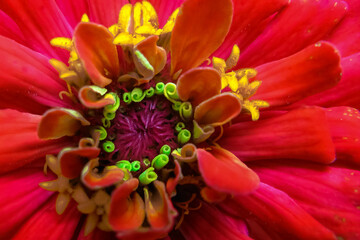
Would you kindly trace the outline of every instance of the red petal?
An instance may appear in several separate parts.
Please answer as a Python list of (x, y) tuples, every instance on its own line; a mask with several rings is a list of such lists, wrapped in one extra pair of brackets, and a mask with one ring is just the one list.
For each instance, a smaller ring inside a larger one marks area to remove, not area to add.
[(91, 125), (81, 114), (74, 110), (62, 108), (52, 108), (45, 113), (42, 117), (38, 127), (38, 134), (39, 138), (44, 139), (53, 139), (60, 138), (64, 136), (73, 136), (80, 129), (82, 125)]
[(84, 148), (80, 148), (72, 149), (67, 151), (63, 151), (61, 155), (58, 157), (60, 160), (61, 174), (67, 178), (72, 179), (80, 176), (82, 170), (84, 166), (89, 160), (89, 159), (96, 158), (100, 152), (100, 148), (90, 147), (86, 147)]
[(167, 233), (172, 227), (174, 222), (174, 217), (178, 214), (172, 205), (172, 204), (165, 190), (165, 185), (159, 181), (155, 181), (154, 184), (155, 188), (150, 190), (144, 190), (146, 218), (152, 229), (159, 230), (163, 230), (163, 233)]
[(11, 40), (0, 36), (0, 55), (7, 59), (0, 66), (0, 70), (2, 74), (0, 85), (0, 108), (12, 108), (16, 110), (41, 114), (50, 106), (63, 106), (68, 103), (61, 101), (58, 97), (59, 92), (65, 90), (64, 86), (61, 84), (57, 74), (48, 63), (48, 58), (25, 47)]
[(359, 24), (360, 18), (359, 14), (360, 8), (360, 2), (356, 0), (346, 0), (346, 2), (349, 6), (348, 8), (349, 10), (344, 18), (337, 27), (332, 33), (328, 40), (335, 44), (341, 53), (342, 56), (345, 57), (351, 55), (355, 53), (360, 52), (360, 46), (356, 40), (360, 38), (360, 28)]
[(51, 201), (50, 201), (36, 212), (21, 228), (14, 238), (11, 239), (16, 240), (30, 239), (45, 240), (54, 240), (71, 239), (77, 226), (78, 226), (80, 220), (81, 214), (76, 207), (75, 202), (71, 202), (64, 213), (61, 215), (57, 215), (55, 208), (55, 197), (53, 197)]
[(358, 84), (360, 76), (360, 53), (349, 56), (341, 60), (341, 65), (343, 69), (343, 75), (341, 80), (338, 85), (328, 90), (307, 98), (297, 104), (298, 105), (305, 105), (303, 104), (326, 106), (326, 107), (333, 106), (349, 106), (357, 108), (360, 108), (360, 84)]
[(229, 0), (216, 1), (218, 0), (198, 0), (192, 1), (188, 0), (184, 2), (181, 10), (178, 14), (171, 38), (171, 74), (173, 74), (180, 70), (184, 72), (194, 67), (198, 66), (209, 57), (211, 53), (215, 51), (222, 43), (229, 29), (232, 17), (232, 2)]
[(346, 107), (339, 107), (335, 108), (331, 108), (326, 110), (326, 114), (328, 121), (332, 138), (334, 142), (336, 151), (336, 156), (338, 160), (360, 164), (360, 115), (358, 110)]
[(230, 93), (224, 93), (213, 97), (203, 102), (196, 107), (194, 113), (194, 117), (195, 121), (202, 125), (210, 125), (217, 126), (222, 125), (226, 123), (235, 117), (240, 113), (241, 109), (241, 105), (238, 97)]
[[(167, 180), (166, 185), (166, 190), (168, 195), (172, 197), (173, 195), (173, 193), (179, 180), (182, 178), (181, 167), (178, 161), (176, 160), (174, 160), (175, 167), (174, 170), (175, 177), (173, 178), (171, 177)], [(175, 193), (176, 195), (176, 192)]]
[(212, 150), (209, 152), (202, 149), (197, 149), (197, 155), (198, 159), (199, 169), (204, 180), (206, 184), (218, 191), (238, 195), (242, 195), (247, 194), (255, 190), (259, 183), (259, 179), (257, 175), (243, 163), (234, 155), (224, 149), (216, 147), (212, 147)]
[(137, 179), (133, 178), (125, 182), (118, 187), (112, 194), (109, 217), (109, 222), (113, 229), (116, 231), (134, 230), (141, 226), (145, 218), (144, 203), (142, 199), (138, 193), (134, 192), (138, 186), (139, 183)]
[(23, 169), (14, 171), (0, 177), (1, 184), (0, 189), (2, 196), (0, 199), (0, 215), (7, 220), (0, 223), (0, 234), (3, 239), (11, 239), (11, 236), (15, 234), (17, 230), (23, 223), (27, 219), (42, 205), (46, 202), (53, 193), (45, 190), (39, 187), (39, 182), (49, 181), (48, 177), (45, 177), (41, 168), (37, 169), (33, 168), (29, 169)]
[(252, 194), (245, 196), (236, 196), (232, 199), (222, 204), (221, 207), (240, 217), (253, 220), (263, 228), (268, 231), (277, 233), (283, 239), (335, 239), (334, 234), (317, 221), (298, 205), (285, 193), (261, 182), (259, 188)]
[(259, 34), (261, 34), (264, 29), (271, 19), (271, 16), (277, 13), (285, 7), (289, 2), (288, 0), (267, 0), (261, 4), (256, 0), (237, 0), (233, 1), (234, 9), (234, 13), (229, 33), (226, 37), (223, 43), (219, 49), (212, 55), (223, 58), (227, 58), (231, 51), (234, 44), (238, 45), (241, 51), (254, 41)]
[(40, 116), (25, 113), (21, 113), (13, 110), (0, 110), (0, 140), (1, 144), (0, 153), (0, 172), (3, 173), (15, 169), (17, 169), (38, 159), (41, 157), (45, 157), (45, 154), (56, 153), (69, 144), (67, 141), (43, 141), (38, 138), (37, 133), (37, 127), (40, 120)]
[(292, 56), (257, 67), (258, 74), (256, 78), (262, 81), (261, 85), (253, 98), (266, 101), (273, 107), (287, 105), (304, 98), (326, 90), (336, 85), (341, 80), (340, 56), (333, 46), (325, 42), (321, 42), (310, 46)]
[(314, 1), (292, 0), (287, 7), (277, 15), (267, 27), (247, 49), (241, 53), (238, 66), (243, 65), (245, 62), (247, 67), (257, 66), (270, 61), (277, 60), (295, 53), (307, 46), (318, 41), (331, 31), (342, 18), (346, 12), (347, 4), (343, 1), (334, 0), (324, 1)]
[(120, 169), (115, 166), (109, 166), (105, 167), (102, 173), (98, 173), (94, 170), (99, 166), (99, 162), (98, 159), (91, 159), (85, 166), (82, 171), (81, 175), (81, 179), (84, 184), (89, 188), (93, 190), (99, 189), (102, 188), (109, 187), (123, 180), (124, 174), (123, 170)]
[[(324, 166), (308, 163), (291, 163), (271, 162), (264, 162), (251, 165), (263, 181), (287, 193), (291, 197), (304, 209), (322, 224), (326, 227), (334, 231), (338, 239), (359, 239), (360, 235), (360, 221), (359, 208), (360, 172), (355, 170)], [(301, 229), (307, 229), (304, 225)]]
[(100, 87), (104, 87), (111, 83), (112, 79), (116, 79), (119, 75), (119, 61), (116, 46), (112, 43), (113, 37), (109, 31), (103, 26), (92, 23), (86, 23), (82, 22), (76, 27), (74, 34), (74, 43), (80, 59), (81, 59), (88, 74), (94, 84)]
[[(72, 30), (61, 12), (54, 1), (42, 0), (37, 0), (29, 2), (20, 0), (2, 0), (0, 3), (0, 9), (10, 16), (17, 24), (21, 30), (29, 46), (33, 49), (50, 57), (57, 58), (61, 58), (67, 62), (68, 54), (66, 51), (53, 47), (49, 44), (51, 39), (57, 37), (71, 37)], [(34, 9), (38, 9), (35, 15), (34, 13)]]
[(207, 204), (203, 203), (201, 208), (195, 211), (191, 211), (189, 215), (185, 217), (185, 218), (180, 227), (180, 230), (186, 239), (197, 240), (209, 239), (226, 240), (232, 239), (245, 240), (250, 240), (251, 238), (247, 236), (246, 228), (245, 224), (240, 220), (232, 219), (217, 209), (212, 205)]
[(190, 101), (193, 106), (197, 106), (202, 102), (216, 95), (220, 94), (221, 86), (221, 78), (219, 74), (215, 69), (211, 68), (195, 68), (188, 71), (181, 75), (177, 82), (177, 90), (179, 96), (182, 101)]
[(247, 122), (234, 124), (230, 127), (224, 129), (224, 136), (219, 140), (219, 144), (231, 152), (244, 161), (264, 159), (274, 159), (278, 158), (287, 159), (294, 159), (314, 161), (327, 164), (332, 163), (335, 159), (335, 151), (324, 111), (319, 108), (312, 108), (308, 107), (291, 111), (281, 116), (255, 122)]
[(206, 202), (213, 203), (221, 202), (226, 199), (227, 196), (228, 195), (222, 192), (217, 191), (207, 186), (205, 186), (205, 187), (201, 189), (200, 193), (202, 197)]
[(58, 6), (64, 15), (71, 26), (73, 28), (75, 28), (77, 24), (81, 21), (82, 16), (86, 13), (87, 14), (89, 13), (88, 6), (88, 1), (86, 0), (79, 0), (75, 1), (69, 0), (56, 0), (56, 2)]
[(107, 27), (108, 27), (118, 22), (118, 18), (121, 7), (130, 2), (127, 0), (90, 0), (92, 1), (88, 1), (89, 7), (89, 16), (91, 21), (98, 23)]

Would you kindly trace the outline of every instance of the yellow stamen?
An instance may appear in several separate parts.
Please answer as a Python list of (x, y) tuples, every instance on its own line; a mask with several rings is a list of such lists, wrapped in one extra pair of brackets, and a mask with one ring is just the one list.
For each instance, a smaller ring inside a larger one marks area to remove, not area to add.
[(61, 48), (66, 50), (71, 51), (72, 47), (73, 44), (71, 39), (69, 38), (61, 37), (58, 37), (51, 39), (50, 43), (52, 46)]
[(90, 21), (88, 15), (87, 14), (83, 14), (81, 20), (81, 22), (89, 22)]

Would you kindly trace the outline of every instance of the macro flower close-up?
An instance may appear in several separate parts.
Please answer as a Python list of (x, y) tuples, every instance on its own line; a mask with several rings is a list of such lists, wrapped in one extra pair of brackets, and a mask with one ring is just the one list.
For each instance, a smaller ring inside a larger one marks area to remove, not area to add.
[(360, 59), (360, 5), (358, 0), (43, 0), (0, 0), (0, 54), (3, 59), (0, 65), (0, 217), (0, 239), (88, 240), (133, 239), (219, 240), (324, 239), (353, 240), (360, 239)]

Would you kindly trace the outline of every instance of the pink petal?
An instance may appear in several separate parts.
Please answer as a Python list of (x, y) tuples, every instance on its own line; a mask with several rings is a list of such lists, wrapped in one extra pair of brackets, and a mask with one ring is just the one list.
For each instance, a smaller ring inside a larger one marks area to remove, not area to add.
[(0, 153), (0, 172), (2, 173), (19, 168), (34, 161), (43, 156), (45, 160), (45, 155), (51, 153), (56, 153), (69, 144), (67, 141), (43, 141), (38, 138), (37, 133), (37, 127), (41, 117), (39, 116), (26, 113), (21, 113), (14, 110), (0, 110), (0, 140), (1, 144)]
[(216, 0), (196, 0), (194, 1), (188, 0), (184, 2), (181, 10), (176, 19), (176, 23), (172, 32), (170, 47), (171, 51), (171, 74), (175, 74), (181, 69), (183, 73), (192, 68), (198, 66), (209, 57), (211, 53), (215, 51), (222, 43), (229, 29), (232, 16), (232, 2), (229, 0), (222, 0), (221, 2)]
[(349, 106), (357, 108), (360, 108), (360, 94), (359, 96), (360, 88), (359, 80), (360, 78), (360, 53), (358, 53), (341, 59), (341, 64), (343, 71), (342, 78), (338, 85), (328, 90), (307, 98), (300, 102), (296, 105), (302, 105), (306, 104), (311, 105), (318, 105), (327, 107), (334, 106)]
[(253, 191), (257, 188), (259, 183), (259, 179), (257, 175), (243, 163), (234, 155), (224, 149), (216, 147), (212, 147), (212, 150), (208, 152), (202, 149), (197, 149), (197, 156), (198, 160), (199, 170), (206, 184), (212, 188), (218, 191), (232, 194), (241, 195), (247, 194)]
[(229, 55), (234, 44), (237, 44), (242, 52), (247, 46), (253, 42), (256, 38), (261, 33), (272, 18), (271, 16), (275, 14), (284, 8), (288, 4), (289, 0), (270, 0), (262, 1), (261, 5), (257, 0), (237, 0), (233, 1), (234, 9), (234, 13), (231, 26), (229, 32), (221, 46), (213, 55), (218, 57), (227, 58)]
[(89, 7), (89, 16), (91, 21), (94, 22), (101, 24), (107, 27), (108, 27), (118, 22), (118, 18), (121, 7), (130, 2), (127, 0), (90, 0), (92, 1), (88, 1)]
[(274, 19), (249, 47), (241, 53), (238, 66), (256, 66), (270, 61), (277, 60), (295, 53), (307, 46), (320, 40), (325, 35), (331, 31), (342, 18), (346, 12), (347, 5), (344, 1), (332, 0), (309, 1), (297, 0), (292, 0), (287, 7), (277, 15)]
[(0, 85), (0, 108), (13, 108), (22, 111), (27, 111), (40, 114), (44, 112), (49, 106), (63, 106), (68, 104), (60, 100), (58, 96), (59, 92), (65, 90), (64, 85), (59, 78), (57, 73), (48, 63), (48, 58), (25, 47), (7, 38), (0, 36), (0, 55), (7, 59), (0, 64), (0, 70), (2, 74)]
[(210, 239), (225, 240), (234, 239), (243, 240), (247, 240), (251, 239), (248, 235), (246, 231), (246, 227), (244, 223), (240, 220), (236, 220), (230, 217), (226, 216), (226, 213), (222, 212), (213, 206), (202, 202), (202, 207), (198, 210), (190, 211), (190, 215), (186, 216), (180, 227), (180, 231), (186, 239), (197, 240)]
[[(252, 194), (245, 196), (236, 196), (227, 202), (225, 202), (220, 206), (232, 214), (253, 220), (263, 228), (271, 233), (272, 232), (276, 233), (284, 239), (336, 239), (333, 233), (317, 221), (296, 203), (285, 193), (264, 183), (260, 183), (259, 188)], [(250, 236), (252, 235), (250, 231)]]
[(337, 160), (341, 160), (347, 162), (353, 163), (360, 164), (360, 115), (358, 110), (353, 108), (345, 107), (338, 107), (326, 109), (326, 114), (332, 138), (335, 145), (336, 153)]
[(295, 159), (313, 161), (327, 164), (335, 161), (335, 151), (327, 123), (325, 113), (321, 108), (309, 107), (291, 111), (285, 114), (275, 117), (255, 122), (246, 122), (234, 124), (224, 130), (224, 134), (218, 143), (223, 147), (233, 153), (243, 161), (280, 158), (285, 159)]
[(81, 21), (83, 14), (89, 14), (88, 4), (88, 0), (75, 0), (77, 1), (69, 0), (55, 0), (58, 6), (64, 15), (71, 26), (73, 28), (75, 28), (77, 24)]
[(52, 58), (62, 58), (62, 60), (67, 61), (67, 53), (63, 50), (54, 48), (50, 44), (50, 39), (57, 37), (71, 37), (72, 30), (65, 18), (56, 4), (55, 1), (43, 0), (26, 1), (18, 0), (0, 0), (0, 8), (14, 20), (22, 31), (27, 42), (31, 48)]
[(290, 104), (294, 102), (323, 91), (335, 86), (339, 82), (341, 78), (340, 57), (333, 45), (325, 42), (321, 42), (310, 46), (292, 56), (257, 67), (258, 74), (255, 78), (263, 81), (253, 98), (267, 101), (271, 107), (276, 107)]
[(7, 14), (0, 10), (0, 35), (11, 39), (21, 44), (26, 45), (25, 40), (24, 42), (24, 37), (21, 31), (17, 25)]
[(42, 168), (32, 168), (28, 169), (19, 169), (0, 176), (0, 191), (2, 195), (0, 199), (0, 215), (7, 220), (0, 223), (0, 236), (5, 239), (10, 239), (12, 235), (14, 235), (19, 227), (42, 205), (46, 202), (53, 193), (45, 190), (39, 187), (39, 182), (49, 181), (49, 177), (45, 177)]
[(331, 34), (328, 40), (335, 44), (341, 53), (343, 57), (349, 56), (355, 53), (360, 52), (360, 46), (357, 40), (360, 38), (360, 28), (359, 24), (360, 18), (359, 14), (360, 8), (360, 2), (356, 0), (346, 0), (349, 6), (348, 8), (348, 12), (344, 18), (337, 27)]
[(55, 208), (55, 197), (53, 197), (47, 204), (40, 208), (21, 228), (14, 237), (13, 240), (33, 239), (40, 240), (54, 240), (71, 239), (78, 224), (79, 224), (81, 213), (77, 210), (75, 202), (71, 202), (64, 213), (61, 215), (57, 215)]
[[(338, 239), (360, 239), (360, 220), (359, 209), (360, 201), (359, 197), (360, 185), (360, 172), (355, 170), (334, 167), (330, 167), (308, 163), (286, 163), (286, 165), (280, 162), (265, 162), (261, 163), (255, 163), (251, 166), (259, 175), (264, 182), (273, 186), (287, 193), (291, 197), (304, 209), (322, 224), (336, 233)], [(304, 225), (303, 229), (307, 229)]]

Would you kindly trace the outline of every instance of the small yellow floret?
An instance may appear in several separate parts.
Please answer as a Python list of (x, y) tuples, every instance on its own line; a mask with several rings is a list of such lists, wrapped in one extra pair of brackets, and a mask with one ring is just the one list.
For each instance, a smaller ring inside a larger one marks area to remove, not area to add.
[(73, 44), (71, 39), (69, 38), (61, 37), (57, 37), (52, 39), (51, 38), (50, 44), (53, 46), (68, 50), (69, 52), (71, 49)]
[(90, 21), (88, 15), (87, 14), (83, 14), (81, 20), (81, 22), (89, 22)]

